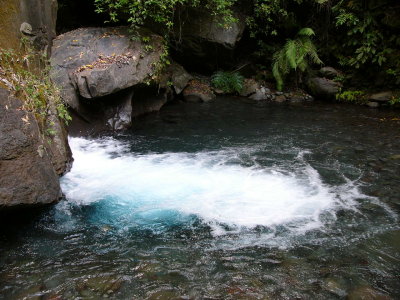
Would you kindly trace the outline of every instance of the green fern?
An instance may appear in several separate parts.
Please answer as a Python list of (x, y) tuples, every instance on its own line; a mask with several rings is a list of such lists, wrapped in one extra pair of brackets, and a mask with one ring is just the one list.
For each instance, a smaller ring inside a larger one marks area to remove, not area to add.
[(310, 28), (302, 28), (298, 33), (296, 39), (288, 39), (282, 49), (274, 53), (273, 57), (272, 72), (277, 84), (277, 89), (282, 90), (284, 84), (284, 80), (291, 70), (303, 73), (308, 67), (308, 63), (317, 64), (322, 64), (322, 62), (318, 56), (316, 48), (311, 39), (312, 36), (315, 35), (314, 31)]
[(244, 79), (242, 75), (241, 75), (237, 72), (231, 72), (219, 71), (214, 74), (211, 78), (211, 82), (214, 87), (221, 90), (225, 93), (233, 93), (235, 92), (240, 93), (243, 88), (243, 83)]

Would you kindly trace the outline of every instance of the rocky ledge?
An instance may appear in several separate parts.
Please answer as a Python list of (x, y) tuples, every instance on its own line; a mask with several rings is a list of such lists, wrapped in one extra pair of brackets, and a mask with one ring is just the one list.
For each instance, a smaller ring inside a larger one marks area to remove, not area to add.
[(22, 101), (12, 96), (7, 90), (0, 88), (0, 209), (6, 207), (28, 206), (40, 204), (49, 204), (57, 201), (62, 196), (59, 181), (59, 176), (68, 170), (72, 161), (71, 153), (66, 138), (66, 134), (56, 116), (51, 114), (52, 122), (57, 122), (56, 127), (57, 134), (53, 136), (44, 136), (41, 132), (39, 125), (33, 114), (24, 110)]

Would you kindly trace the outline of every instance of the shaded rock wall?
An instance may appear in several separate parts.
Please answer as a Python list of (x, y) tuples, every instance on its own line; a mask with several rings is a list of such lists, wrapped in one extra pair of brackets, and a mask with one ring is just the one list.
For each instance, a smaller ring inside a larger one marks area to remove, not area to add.
[[(64, 125), (59, 119), (55, 105), (50, 102), (46, 120), (40, 126), (34, 115), (24, 110), (22, 101), (12, 96), (9, 91), (0, 88), (0, 208), (53, 203), (61, 197), (61, 191), (58, 177), (68, 171), (72, 162), (72, 157), (67, 138), (67, 133)], [(55, 30), (57, 11), (57, 0), (0, 0), (0, 48), (13, 49), (17, 52), (19, 51), (22, 37), (28, 38), (38, 50), (49, 51), (52, 40), (56, 34)], [(46, 128), (51, 128), (54, 134), (45, 136)]]
[[(30, 39), (37, 48), (43, 50), (50, 50), (51, 41), (56, 35), (55, 29), (57, 17), (57, 0), (0, 0), (0, 48), (7, 48), (18, 49), (20, 44), (21, 37), (24, 36)], [(20, 30), (23, 23), (28, 23), (32, 29), (27, 30), (28, 34), (22, 34)]]
[(175, 26), (172, 38), (172, 54), (174, 59), (190, 71), (194, 71), (200, 73), (209, 73), (221, 68), (230, 68), (234, 62), (234, 50), (241, 38), (245, 29), (245, 16), (240, 13), (236, 7), (233, 12), (238, 21), (227, 27), (220, 25), (223, 21), (221, 18), (211, 15), (209, 11), (202, 9), (188, 9), (180, 11), (176, 14)]
[(48, 146), (48, 141), (41, 135), (39, 126), (33, 114), (25, 111), (22, 107), (23, 103), (18, 99), (12, 97), (8, 91), (0, 88), (0, 208), (14, 206), (44, 204), (52, 203), (58, 200), (61, 196), (61, 192), (56, 168), (59, 172), (66, 169), (57, 163), (57, 168), (52, 163), (53, 155)]

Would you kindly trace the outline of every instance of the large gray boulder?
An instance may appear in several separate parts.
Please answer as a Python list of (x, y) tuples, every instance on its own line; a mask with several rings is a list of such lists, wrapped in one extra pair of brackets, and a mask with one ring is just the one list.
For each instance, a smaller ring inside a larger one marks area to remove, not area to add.
[(51, 76), (54, 81), (61, 89), (63, 99), (78, 113), (83, 113), (79, 98), (94, 99), (115, 93), (119, 91), (142, 83), (152, 77), (164, 51), (163, 38), (147, 30), (140, 30), (140, 37), (133, 38), (126, 27), (116, 27), (114, 28), (83, 28), (72, 31), (59, 36), (55, 39), (52, 50), (51, 63)]
[[(49, 137), (45, 137), (42, 135), (37, 122), (33, 114), (24, 110), (22, 101), (11, 96), (8, 91), (0, 88), (0, 198), (0, 208), (27, 205), (48, 204), (58, 201), (61, 196), (61, 191), (57, 172), (60, 174), (67, 169), (72, 157), (56, 158), (53, 163), (53, 151), (59, 151), (54, 149), (51, 151), (48, 145), (54, 141)], [(70, 153), (68, 149), (64, 149), (64, 153)]]
[(318, 77), (314, 77), (307, 80), (307, 87), (310, 94), (317, 99), (334, 100), (337, 93), (339, 93), (340, 89), (342, 86), (341, 84), (332, 80), (324, 78)]

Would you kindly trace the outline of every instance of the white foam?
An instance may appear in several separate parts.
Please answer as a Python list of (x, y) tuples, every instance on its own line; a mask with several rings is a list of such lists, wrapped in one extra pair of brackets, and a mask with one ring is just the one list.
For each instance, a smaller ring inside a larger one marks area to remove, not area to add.
[[(195, 154), (183, 153), (152, 154), (140, 155), (129, 153), (123, 144), (111, 139), (90, 141), (80, 138), (71, 138), (70, 143), (75, 159), (72, 170), (62, 180), (62, 188), (68, 200), (78, 205), (86, 205), (102, 200), (113, 201), (137, 213), (141, 213), (143, 218), (153, 218), (156, 213), (160, 219), (163, 211), (175, 211), (184, 215), (196, 215), (203, 221), (212, 226), (214, 234), (224, 234), (226, 226), (237, 230), (254, 228), (258, 226), (273, 227), (279, 225), (289, 225), (295, 230), (302, 232), (323, 226), (321, 216), (334, 211), (344, 205), (355, 205), (343, 197), (337, 187), (333, 188), (323, 184), (317, 171), (307, 164), (295, 172), (281, 172), (272, 168), (264, 169), (229, 163), (235, 154), (235, 150), (212, 152), (204, 152)], [(349, 185), (340, 187), (344, 195), (349, 195), (349, 190), (353, 193), (350, 198), (353, 199), (359, 195), (356, 187)], [(297, 159), (303, 159), (301, 154)]]

